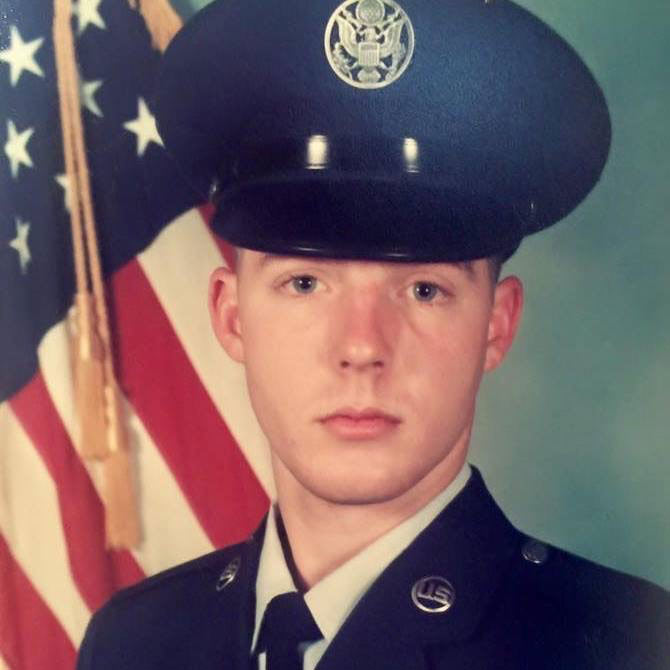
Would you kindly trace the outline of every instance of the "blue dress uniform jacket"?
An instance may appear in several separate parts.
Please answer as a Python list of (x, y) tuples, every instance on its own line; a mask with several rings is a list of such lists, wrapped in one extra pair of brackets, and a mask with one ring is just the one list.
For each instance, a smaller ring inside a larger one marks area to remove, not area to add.
[[(524, 668), (575, 670), (660, 670), (670, 668), (670, 595), (657, 586), (603, 567), (528, 538), (511, 526), (488, 492), (479, 473), (475, 468), (466, 487), (383, 573), (351, 613), (318, 665), (319, 670), (368, 670), (378, 668), (393, 670), (517, 670)], [(263, 531), (262, 526), (247, 542), (215, 552), (155, 576), (114, 596), (92, 619), (80, 652), (78, 670), (187, 670), (248, 670), (254, 666), (249, 657), (254, 618), (254, 587)], [(412, 599), (412, 587), (424, 577), (442, 577), (453, 587), (453, 603), (443, 612), (423, 612)]]

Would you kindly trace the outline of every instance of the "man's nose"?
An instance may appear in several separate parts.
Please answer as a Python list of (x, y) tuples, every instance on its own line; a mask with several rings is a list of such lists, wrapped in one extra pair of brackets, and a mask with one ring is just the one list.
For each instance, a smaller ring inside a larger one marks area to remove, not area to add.
[(391, 359), (394, 324), (395, 320), (391, 307), (384, 298), (373, 291), (344, 300), (336, 317), (341, 320), (338, 328), (334, 329), (338, 335), (335, 343), (334, 354), (338, 367), (342, 370), (360, 371), (369, 370), (380, 371), (387, 367)]

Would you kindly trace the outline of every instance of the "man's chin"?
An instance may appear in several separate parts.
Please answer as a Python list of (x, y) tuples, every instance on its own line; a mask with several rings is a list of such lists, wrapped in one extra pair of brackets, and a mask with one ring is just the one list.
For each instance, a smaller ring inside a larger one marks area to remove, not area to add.
[(401, 483), (394, 484), (387, 478), (384, 482), (372, 481), (351, 481), (353, 480), (320, 482), (316, 483), (308, 482), (303, 482), (303, 486), (314, 496), (330, 504), (341, 506), (354, 506), (379, 505), (391, 502), (404, 496), (411, 487)]

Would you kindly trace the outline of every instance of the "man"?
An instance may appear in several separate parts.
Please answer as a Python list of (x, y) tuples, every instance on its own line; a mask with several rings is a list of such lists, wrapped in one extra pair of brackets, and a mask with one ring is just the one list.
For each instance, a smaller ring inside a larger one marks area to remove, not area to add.
[(516, 276), (499, 280), (500, 265), (518, 246), (522, 237), (557, 222), (578, 205), (599, 179), (611, 143), (609, 115), (601, 90), (575, 52), (538, 19), (506, 0), (348, 0), (339, 5), (320, 1), (217, 0), (192, 20), (167, 51), (157, 102), (159, 128), (166, 145), (216, 206), (215, 227), (238, 251), (236, 269), (216, 269), (211, 279), (210, 308), (214, 332), (228, 355), (245, 366), (251, 402), (270, 445), (279, 500), (250, 540), (168, 571), (116, 596), (92, 621), (81, 651), (79, 668), (251, 668), (325, 670), (360, 668), (516, 669), (520, 668), (657, 669), (668, 667), (670, 618), (667, 593), (652, 585), (593, 564), (528, 537), (511, 526), (488, 493), (479, 472), (466, 463), (481, 376), (500, 365), (513, 342), (522, 313), (523, 287)]

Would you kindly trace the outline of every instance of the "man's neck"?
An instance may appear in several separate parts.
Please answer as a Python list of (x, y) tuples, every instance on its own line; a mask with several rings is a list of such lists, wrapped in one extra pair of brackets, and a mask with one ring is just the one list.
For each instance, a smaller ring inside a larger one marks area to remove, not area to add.
[(456, 448), (416, 486), (399, 497), (381, 502), (364, 504), (343, 504), (322, 499), (300, 485), (281, 463), (275, 463), (275, 475), (277, 482), (279, 507), (288, 545), (287, 558), (297, 586), (302, 590), (307, 590), (382, 536), (419, 511), (449, 485), (460, 471), (465, 461), (468, 443)]

